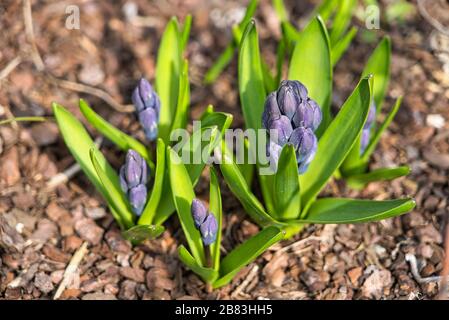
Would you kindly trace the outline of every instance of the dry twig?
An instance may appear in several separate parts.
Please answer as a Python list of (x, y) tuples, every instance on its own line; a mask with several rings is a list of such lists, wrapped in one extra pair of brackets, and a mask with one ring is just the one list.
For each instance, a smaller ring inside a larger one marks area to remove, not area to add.
[(84, 242), (81, 246), (75, 253), (72, 258), (65, 270), (63, 278), (55, 294), (53, 299), (55, 300), (59, 299), (59, 298), (69, 284), (72, 283), (77, 273), (78, 267), (87, 252), (87, 247), (88, 243)]
[(248, 275), (242, 283), (235, 289), (231, 295), (232, 298), (234, 298), (241, 294), (245, 289), (256, 276), (258, 272), (259, 268), (259, 266), (258, 265), (254, 265)]

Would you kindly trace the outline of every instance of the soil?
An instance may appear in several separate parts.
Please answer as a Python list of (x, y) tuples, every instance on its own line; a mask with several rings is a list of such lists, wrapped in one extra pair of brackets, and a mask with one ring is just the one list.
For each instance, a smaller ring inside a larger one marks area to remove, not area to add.
[[(60, 294), (60, 299), (425, 299), (448, 298), (447, 294), (433, 277), (441, 274), (445, 263), (444, 238), (448, 218), (449, 124), (449, 36), (435, 29), (416, 9), (403, 23), (382, 22), (376, 38), (388, 34), (393, 42), (392, 77), (383, 110), (390, 108), (397, 97), (404, 95), (404, 102), (393, 123), (383, 136), (370, 164), (371, 168), (409, 164), (413, 171), (409, 176), (390, 182), (372, 183), (362, 191), (349, 190), (342, 181), (333, 181), (324, 192), (336, 196), (382, 199), (413, 196), (417, 203), (416, 209), (406, 215), (376, 223), (349, 225), (310, 225), (294, 238), (277, 244), (240, 272), (230, 284), (210, 293), (200, 279), (181, 264), (177, 257), (177, 247), (185, 241), (178, 220), (173, 215), (166, 223), (167, 230), (158, 238), (133, 247), (124, 239), (103, 201), (83, 174), (79, 173), (53, 188), (48, 188), (48, 182), (74, 164), (54, 122), (18, 123), (0, 126), (0, 297), (6, 299), (53, 299), (63, 279), (67, 280), (66, 268), (77, 251), (83, 253), (79, 268)], [(0, 6), (0, 116), (51, 116), (51, 101), (58, 101), (81, 118), (76, 106), (79, 98), (84, 98), (113, 124), (143, 140), (143, 135), (133, 114), (114, 110), (130, 104), (130, 92), (141, 75), (154, 82), (157, 47), (165, 24), (174, 12), (182, 21), (187, 13), (193, 13), (194, 23), (187, 50), (192, 86), (191, 118), (196, 120), (209, 103), (234, 115), (233, 127), (243, 127), (243, 121), (239, 105), (235, 59), (213, 85), (202, 85), (203, 76), (231, 38), (230, 25), (240, 18), (246, 1), (143, 1), (31, 1), (36, 46), (42, 58), (42, 69), (25, 28), (22, 0), (5, 0)], [(367, 42), (363, 23), (354, 19), (361, 31), (335, 70), (334, 106), (339, 106), (355, 86), (364, 64), (376, 42)], [(222, 181), (224, 204), (224, 253), (257, 232), (258, 228), (247, 216), (239, 203)], [(259, 7), (257, 17), (263, 55), (272, 66), (275, 60), (275, 44), (281, 33), (269, 0), (263, 0)], [(116, 102), (113, 106), (92, 95), (71, 90), (61, 79), (102, 89)], [(299, 5), (287, 0), (295, 24), (301, 25), (316, 1)], [(81, 21), (80, 30), (64, 28), (67, 5), (79, 5)], [(102, 150), (114, 167), (119, 168), (124, 156), (107, 141), (103, 141)], [(208, 182), (206, 174), (197, 188), (199, 196), (207, 200)], [(133, 4), (139, 9), (136, 17)], [(99, 135), (89, 127), (94, 136)]]

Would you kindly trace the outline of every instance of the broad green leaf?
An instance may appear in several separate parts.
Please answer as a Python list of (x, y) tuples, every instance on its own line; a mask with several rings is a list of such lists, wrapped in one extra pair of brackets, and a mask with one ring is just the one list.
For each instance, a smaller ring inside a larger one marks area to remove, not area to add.
[(148, 225), (137, 225), (135, 226), (130, 228), (122, 233), (125, 238), (130, 241), (135, 245), (139, 244), (144, 241), (150, 239), (154, 239), (161, 235), (164, 231), (166, 229), (162, 226)]
[(358, 29), (357, 27), (352, 27), (332, 48), (332, 66), (335, 66), (342, 56), (346, 51), (357, 33)]
[(184, 52), (187, 45), (190, 33), (192, 22), (192, 17), (189, 13), (185, 18), (184, 24), (182, 28), (180, 40), (181, 41), (180, 45), (180, 49), (181, 53)]
[[(63, 138), (70, 152), (88, 178), (105, 199), (107, 199), (108, 191), (103, 185), (98, 175), (90, 158), (90, 150), (94, 145), (94, 143), (86, 130), (78, 119), (63, 107), (56, 103), (52, 103), (53, 112)], [(116, 176), (115, 170), (112, 168), (101, 153), (97, 154), (99, 159), (98, 163), (101, 167), (102, 171), (106, 172), (108, 176), (112, 177)], [(117, 220), (117, 221), (122, 228), (127, 228), (131, 226), (125, 223), (125, 222), (119, 213), (111, 207), (111, 212)], [(117, 177), (116, 183), (118, 183), (118, 179)]]
[(278, 223), (265, 211), (263, 206), (252, 192), (251, 189), (246, 182), (244, 177), (235, 163), (232, 152), (229, 151), (225, 143), (223, 143), (221, 148), (222, 158), (220, 165), (220, 169), (224, 178), (224, 179), (232, 192), (240, 201), (245, 210), (257, 224), (263, 227), (269, 225)]
[(187, 123), (188, 112), (188, 108), (190, 101), (190, 90), (188, 74), (188, 61), (184, 60), (182, 68), (182, 73), (181, 71), (179, 82), (179, 90), (178, 97), (177, 106), (174, 119), (171, 128), (173, 130), (180, 128), (185, 128)]
[(170, 183), (174, 202), (182, 228), (191, 252), (197, 263), (201, 266), (205, 266), (206, 260), (205, 262), (204, 248), (199, 231), (196, 229), (191, 212), (191, 204), (195, 196), (192, 183), (188, 173), (184, 165), (176, 152), (169, 147), (168, 146), (167, 155), (168, 167), (170, 179)]
[(364, 78), (359, 83), (352, 94), (345, 102), (335, 118), (325, 132), (319, 141), (316, 154), (308, 169), (304, 174), (300, 176), (301, 194), (301, 202), (304, 208), (308, 207), (310, 201), (313, 201), (346, 157), (359, 136), (367, 117), (370, 101), (370, 78)]
[(181, 261), (190, 269), (199, 276), (207, 283), (213, 283), (218, 277), (218, 271), (215, 270), (211, 268), (206, 268), (200, 265), (199, 265), (186, 248), (182, 245), (178, 248), (178, 254)]
[(344, 0), (340, 1), (337, 9), (336, 14), (333, 20), (331, 33), (330, 34), (330, 41), (333, 47), (342, 37), (351, 21), (353, 11), (355, 6), (357, 2), (356, 0)]
[(381, 125), (375, 132), (372, 136), (368, 145), (362, 157), (363, 162), (368, 162), (370, 156), (374, 151), (377, 145), (380, 140), (382, 134), (385, 130), (390, 124), (394, 118), (400, 107), (402, 102), (402, 97), (400, 97), (397, 99), (395, 104), (386, 117), (384, 121)]
[(262, 60), (261, 63), (262, 70), (264, 82), (264, 84), (266, 92), (271, 92), (276, 90), (277, 88), (278, 83), (276, 83), (276, 81), (275, 77), (270, 70), (269, 66)]
[(331, 224), (352, 223), (356, 223), (376, 221), (400, 215), (412, 210), (415, 206), (415, 201), (412, 199), (400, 199), (383, 201), (365, 200), (361, 200), (338, 198), (323, 198), (316, 201), (312, 204), (304, 220), (305, 223)]
[(379, 113), (381, 109), (388, 85), (389, 80), (390, 76), (390, 70), (391, 48), (390, 38), (386, 35), (381, 41), (375, 49), (368, 60), (366, 64), (363, 72), (362, 77), (372, 74), (374, 75), (373, 94), (373, 98), (376, 105), (377, 111)]
[(172, 18), (165, 29), (158, 51), (156, 73), (155, 87), (161, 102), (161, 106), (159, 128), (159, 137), (163, 139), (166, 144), (168, 144), (171, 125), (174, 119), (178, 100), (181, 57), (180, 38), (178, 24), (176, 18)]
[[(212, 106), (209, 106), (201, 118), (201, 130), (208, 128), (215, 128), (219, 131), (221, 136), (223, 136), (225, 132), (229, 127), (232, 122), (232, 115), (220, 112), (214, 112)], [(161, 198), (153, 223), (157, 225), (161, 224), (172, 214), (175, 209), (171, 194), (169, 179), (166, 177), (164, 180), (164, 184), (162, 194), (165, 196)], [(186, 167), (193, 185), (195, 186), (206, 164), (202, 162), (198, 164), (186, 164)], [(202, 146), (208, 145), (208, 141), (203, 141), (201, 146), (199, 144), (198, 149), (202, 150)], [(192, 143), (189, 138), (188, 144)]]
[(216, 288), (220, 287), (229, 283), (236, 274), (245, 266), (254, 260), (269, 247), (283, 238), (284, 232), (273, 225), (262, 230), (257, 234), (238, 246), (227, 255), (222, 261), (220, 269), (220, 278), (213, 283), (213, 287)]
[(392, 180), (409, 174), (411, 169), (407, 166), (400, 166), (402, 167), (390, 168), (382, 168), (371, 171), (367, 173), (358, 174), (349, 176), (347, 179), (348, 184), (352, 187), (357, 189), (362, 188), (368, 183), (376, 181)]
[(128, 229), (134, 226), (134, 216), (131, 210), (127, 200), (120, 188), (118, 175), (114, 171), (108, 172), (102, 169), (106, 166), (105, 165), (106, 160), (96, 148), (95, 146), (92, 146), (89, 151), (90, 158), (94, 168), (102, 184), (105, 191), (105, 197), (109, 205), (113, 208), (115, 212), (119, 214), (122, 222), (124, 226)]
[(237, 163), (237, 165), (245, 180), (248, 185), (251, 186), (254, 177), (255, 165), (251, 162), (249, 160), (249, 156), (248, 158), (249, 152), (249, 144), (248, 139), (245, 139), (244, 142), (244, 147), (243, 145), (245, 158), (243, 162), (244, 163)]
[(153, 220), (158, 208), (162, 193), (162, 189), (164, 184), (164, 178), (166, 173), (165, 166), (166, 155), (165, 154), (166, 148), (165, 144), (162, 139), (159, 138), (157, 141), (157, 148), (156, 171), (154, 177), (153, 185), (149, 199), (138, 222), (139, 225), (148, 225), (152, 224)]
[(257, 32), (254, 20), (253, 20), (248, 23), (243, 36), (240, 47), (238, 69), (239, 89), (240, 97), (246, 128), (258, 129), (261, 128), (261, 121), (266, 95), (259, 48)]
[(287, 40), (283, 38), (279, 43), (277, 48), (276, 67), (276, 73), (275, 82), (277, 87), (280, 82), (282, 77), (282, 75), (284, 62), (285, 56), (287, 52), (287, 48), (286, 44)]
[(217, 237), (215, 243), (210, 246), (212, 262), (213, 263), (212, 268), (218, 272), (220, 264), (220, 253), (222, 230), (222, 201), (219, 183), (217, 176), (213, 167), (210, 167), (210, 194), (209, 209), (214, 215), (217, 221), (218, 227)]
[(332, 88), (332, 74), (331, 53), (328, 35), (324, 24), (320, 17), (315, 17), (301, 33), (300, 37), (296, 43), (290, 63), (288, 75), (288, 79), (293, 80), (298, 80), (307, 87), (310, 97), (316, 101), (321, 108), (323, 113), (323, 120), (317, 132), (318, 137), (320, 137), (329, 124), (331, 119), (330, 107)]
[(126, 134), (112, 125), (107, 121), (95, 112), (88, 104), (85, 100), (81, 99), (80, 98), (79, 105), (80, 110), (88, 122), (103, 135), (115, 144), (119, 148), (124, 151), (131, 149), (135, 150), (137, 152), (146, 160), (150, 167), (152, 173), (154, 169), (154, 164), (151, 160), (151, 157), (149, 153), (147, 148), (140, 142), (134, 138)]
[(284, 0), (273, 0), (272, 3), (278, 17), (281, 22), (284, 21), (288, 21), (288, 15), (287, 10), (283, 1)]
[(274, 182), (273, 195), (277, 216), (280, 220), (285, 220), (298, 218), (300, 211), (300, 188), (298, 174), (298, 166), (295, 151), (293, 145), (288, 144), (283, 148), (279, 159), (277, 171), (274, 178)]

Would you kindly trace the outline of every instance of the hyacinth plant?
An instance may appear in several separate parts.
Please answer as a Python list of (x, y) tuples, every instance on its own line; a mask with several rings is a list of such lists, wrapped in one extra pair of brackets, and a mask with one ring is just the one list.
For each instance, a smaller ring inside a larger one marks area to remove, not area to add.
[[(91, 108), (86, 101), (80, 99), (79, 106), (81, 112), (90, 125), (126, 153), (126, 160), (121, 168), (113, 168), (95, 145), (88, 132), (77, 118), (60, 104), (54, 103), (53, 108), (55, 117), (66, 145), (86, 175), (105, 199), (111, 212), (127, 238), (136, 243), (160, 235), (164, 229), (162, 224), (175, 210), (166, 168), (166, 149), (171, 143), (170, 134), (178, 129), (185, 128), (187, 124), (188, 109), (190, 102), (190, 89), (188, 77), (188, 62), (183, 56), (190, 32), (191, 17), (187, 16), (182, 28), (176, 18), (172, 18), (165, 29), (158, 51), (154, 89), (147, 80), (141, 79), (137, 84), (132, 94), (131, 99), (135, 108), (135, 114), (145, 134), (146, 141), (142, 142), (111, 125)], [(214, 112), (211, 105), (203, 115), (201, 126), (196, 129), (200, 132), (212, 126), (218, 134), (227, 129), (232, 120), (229, 114)], [(189, 171), (191, 180), (196, 183), (205, 164), (191, 164)], [(190, 140), (184, 144), (192, 152), (201, 146), (193, 146)]]
[(187, 244), (189, 249), (182, 245), (178, 249), (179, 258), (184, 264), (206, 282), (209, 289), (214, 289), (228, 284), (241, 269), (255, 259), (269, 247), (284, 238), (284, 231), (276, 226), (269, 226), (239, 245), (231, 251), (222, 259), (220, 252), (222, 233), (222, 201), (218, 178), (213, 167), (210, 167), (210, 177), (209, 210), (207, 210), (203, 202), (196, 198), (190, 176), (187, 169), (176, 152), (168, 147), (167, 160), (174, 201), (180, 222), (185, 235)]
[(386, 115), (380, 126), (376, 127), (376, 120), (380, 115), (388, 86), (390, 75), (391, 45), (389, 37), (385, 37), (380, 42), (369, 58), (364, 69), (362, 76), (370, 74), (374, 74), (373, 92), (368, 117), (363, 128), (360, 136), (346, 158), (339, 170), (339, 175), (347, 181), (348, 185), (354, 188), (361, 188), (370, 182), (382, 180), (389, 180), (406, 175), (410, 172), (409, 166), (403, 166), (392, 168), (381, 168), (370, 171), (368, 171), (369, 160), (377, 145), (383, 132), (387, 129), (389, 125), (400, 108), (402, 97), (398, 98), (393, 106)]
[[(356, 144), (360, 142), (363, 130), (366, 124), (375, 87), (376, 75), (364, 75), (334, 117), (331, 112), (332, 76), (332, 53), (328, 32), (322, 19), (318, 16), (311, 21), (300, 33), (292, 54), (288, 71), (288, 81), (282, 81), (275, 93), (267, 94), (266, 90), (255, 22), (249, 21), (240, 44), (238, 69), (240, 97), (245, 124), (248, 129), (270, 129), (267, 148), (268, 155), (277, 164), (274, 174), (261, 174), (262, 163), (257, 158), (257, 175), (263, 199), (263, 203), (253, 194), (250, 188), (254, 167), (250, 165), (237, 165), (231, 150), (223, 143), (222, 148), (223, 156), (228, 161), (222, 161), (220, 168), (226, 182), (253, 220), (263, 227), (275, 225), (286, 231), (286, 235), (290, 236), (300, 230), (304, 224), (351, 223), (376, 221), (409, 212), (416, 204), (411, 198), (380, 201), (339, 198), (317, 198), (321, 191), (332, 177), (342, 170), (342, 165)], [(257, 154), (258, 143), (247, 145), (250, 153)], [(274, 131), (278, 139), (272, 139), (270, 134)]]
[[(341, 1), (329, 0), (323, 0), (314, 10), (311, 16), (320, 15), (328, 26), (330, 38), (330, 45), (332, 53), (332, 65), (336, 64), (347, 50), (358, 30), (357, 27), (349, 27), (352, 14), (357, 3), (357, 0), (345, 0)], [(277, 15), (282, 33), (282, 37), (277, 47), (276, 71), (272, 73), (266, 62), (262, 58), (261, 63), (262, 70), (264, 74), (264, 83), (267, 91), (274, 91), (281, 77), (283, 61), (285, 57), (291, 55), (295, 44), (301, 35), (299, 31), (290, 21), (288, 11), (285, 6), (284, 0), (272, 0), (272, 6)], [(255, 14), (258, 6), (259, 0), (250, 0), (246, 9), (245, 14), (242, 20), (232, 28), (232, 39), (223, 52), (205, 75), (204, 80), (206, 84), (213, 83), (216, 79), (231, 61), (239, 47), (245, 27)]]

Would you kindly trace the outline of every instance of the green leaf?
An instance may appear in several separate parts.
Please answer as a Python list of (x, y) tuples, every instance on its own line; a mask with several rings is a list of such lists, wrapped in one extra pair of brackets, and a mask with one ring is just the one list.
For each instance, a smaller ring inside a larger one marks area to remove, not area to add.
[(184, 59), (182, 70), (179, 81), (179, 89), (177, 105), (176, 111), (172, 126), (171, 127), (171, 131), (179, 128), (185, 128), (187, 123), (188, 112), (188, 108), (190, 101), (190, 90), (188, 74), (188, 61)]
[(354, 188), (359, 189), (363, 188), (366, 184), (371, 182), (378, 181), (392, 180), (409, 174), (410, 172), (410, 167), (406, 166), (400, 166), (402, 167), (390, 168), (382, 168), (365, 173), (360, 174), (352, 175), (347, 178), (347, 181), (350, 186)]
[(186, 248), (182, 245), (178, 248), (178, 254), (181, 261), (190, 269), (199, 276), (207, 283), (213, 283), (218, 277), (218, 271), (215, 270), (210, 268), (206, 268), (199, 265)]
[(298, 168), (295, 151), (293, 145), (287, 144), (289, 145), (284, 146), (281, 153), (278, 164), (278, 168), (274, 178), (273, 198), (278, 218), (285, 220), (298, 218), (300, 211), (300, 188), (298, 174)]
[[(104, 187), (90, 158), (90, 150), (95, 144), (79, 120), (63, 107), (56, 103), (52, 104), (54, 114), (62, 136), (70, 152), (88, 178), (105, 199), (107, 199), (109, 191)], [(99, 159), (98, 163), (101, 167), (102, 171), (111, 177), (116, 176), (115, 170), (109, 164), (101, 153), (97, 154)], [(127, 223), (119, 213), (111, 207), (111, 212), (114, 216), (121, 227), (128, 228), (134, 224)], [(116, 178), (116, 183), (118, 183), (118, 178)]]
[(18, 122), (43, 122), (49, 120), (49, 118), (37, 116), (31, 116), (29, 117), (14, 117), (0, 121), (0, 125), (9, 124), (9, 123)]
[(278, 17), (281, 22), (284, 21), (288, 21), (288, 15), (287, 10), (283, 1), (284, 0), (273, 0), (272, 3)]
[(154, 239), (158, 237), (163, 233), (165, 229), (163, 226), (147, 225), (137, 225), (127, 230), (122, 233), (125, 239), (131, 241), (135, 245), (139, 244), (144, 241), (148, 239)]
[(283, 238), (284, 234), (280, 229), (274, 226), (270, 226), (262, 230), (257, 234), (238, 246), (227, 255), (223, 260), (220, 269), (220, 278), (213, 283), (213, 287), (216, 288), (220, 287), (229, 283), (236, 274), (245, 266), (254, 260), (269, 247)]
[(369, 157), (374, 151), (376, 147), (380, 140), (382, 133), (386, 130), (394, 118), (398, 111), (401, 105), (402, 101), (402, 97), (400, 97), (397, 99), (395, 104), (386, 117), (384, 121), (381, 125), (372, 136), (368, 145), (362, 157), (362, 161), (367, 162), (369, 161)]
[(126, 134), (112, 125), (107, 121), (95, 112), (88, 104), (85, 100), (81, 99), (80, 98), (79, 105), (80, 110), (88, 122), (103, 135), (116, 145), (119, 148), (124, 151), (131, 149), (135, 150), (137, 152), (146, 160), (150, 167), (152, 173), (154, 169), (154, 164), (151, 160), (151, 157), (149, 153), (147, 148), (140, 142), (134, 138)]
[(184, 24), (182, 28), (180, 39), (181, 40), (180, 45), (180, 51), (183, 52), (184, 52), (187, 45), (190, 33), (192, 22), (192, 17), (189, 13), (185, 18)]
[(323, 113), (323, 120), (317, 132), (317, 136), (320, 137), (329, 124), (331, 119), (330, 107), (332, 88), (332, 74), (331, 53), (327, 31), (325, 25), (319, 16), (311, 21), (307, 27), (301, 32), (300, 37), (297, 42), (291, 58), (288, 75), (288, 79), (293, 80), (298, 80), (307, 87), (310, 97), (316, 101), (321, 108)]
[(292, 51), (295, 45), (300, 38), (301, 34), (291, 23), (287, 21), (283, 21), (282, 23), (281, 21), (281, 26), (283, 37), (287, 44), (286, 48), (289, 53)]
[(316, 201), (312, 204), (304, 220), (305, 223), (331, 224), (354, 223), (368, 222), (377, 221), (397, 216), (405, 213), (411, 210), (415, 207), (415, 201), (412, 199), (400, 199), (383, 201), (365, 200), (359, 200), (339, 198), (323, 198)]
[(339, 41), (346, 30), (351, 21), (352, 13), (357, 1), (355, 0), (344, 0), (339, 2), (339, 4), (334, 20), (333, 18), (332, 29), (330, 35), (330, 41), (333, 46)]
[(391, 48), (390, 38), (386, 35), (381, 41), (373, 52), (365, 66), (362, 77), (364, 77), (370, 74), (374, 74), (373, 94), (373, 98), (376, 105), (377, 111), (379, 113), (381, 109), (388, 85), (389, 80), (390, 76), (390, 70)]
[(317, 14), (318, 14), (322, 17), (323, 21), (327, 21), (331, 16), (337, 7), (338, 5), (338, 1), (332, 0), (323, 0), (319, 6), (317, 8)]
[(358, 29), (357, 27), (352, 27), (349, 32), (344, 35), (342, 39), (339, 40), (332, 48), (332, 66), (335, 66), (342, 56), (346, 51), (357, 33)]
[(248, 24), (244, 32), (240, 47), (238, 69), (239, 89), (240, 97), (246, 128), (258, 129), (261, 128), (261, 121), (266, 95), (259, 48), (257, 31), (254, 20), (251, 20)]
[(240, 201), (245, 210), (258, 225), (265, 226), (278, 223), (265, 211), (263, 206), (252, 192), (239, 168), (235, 163), (232, 152), (229, 151), (225, 143), (223, 143), (221, 151), (222, 153), (222, 160), (220, 164), (220, 169), (224, 178), (224, 179), (232, 192)]
[(355, 90), (343, 105), (335, 118), (325, 132), (319, 141), (316, 154), (307, 171), (300, 176), (301, 194), (301, 202), (305, 209), (308, 207), (310, 201), (314, 200), (324, 186), (344, 160), (359, 136), (367, 117), (370, 101), (370, 78), (364, 78), (359, 83)]
[(222, 230), (222, 201), (219, 183), (217, 176), (213, 167), (210, 167), (210, 194), (209, 209), (214, 215), (217, 221), (218, 227), (217, 237), (215, 242), (210, 247), (213, 266), (213, 269), (218, 272), (220, 264), (220, 253)]
[(264, 84), (266, 92), (271, 92), (276, 90), (277, 88), (278, 83), (276, 83), (276, 81), (275, 77), (270, 70), (269, 66), (262, 60), (261, 63), (262, 70), (264, 82)]
[(192, 183), (188, 173), (177, 153), (169, 147), (167, 153), (167, 157), (170, 179), (170, 183), (173, 195), (174, 202), (182, 228), (191, 252), (197, 263), (201, 266), (205, 266), (206, 261), (205, 260), (204, 249), (200, 234), (196, 228), (191, 213), (191, 204), (195, 196)]
[(168, 144), (171, 125), (174, 119), (177, 105), (179, 89), (179, 82), (181, 59), (180, 38), (177, 19), (172, 17), (165, 30), (158, 50), (155, 87), (161, 102), (161, 106), (159, 128), (159, 137), (163, 139), (166, 144)]
[(103, 169), (106, 165), (106, 159), (102, 155), (96, 148), (95, 146), (92, 146), (89, 151), (90, 158), (96, 172), (103, 186), (104, 190), (106, 190), (105, 195), (106, 200), (110, 206), (114, 209), (114, 211), (120, 215), (121, 220), (123, 224), (127, 229), (134, 226), (134, 216), (131, 210), (128, 202), (125, 196), (121, 190), (119, 183), (119, 178), (115, 171), (106, 171)]
[(145, 207), (141, 216), (138, 221), (138, 225), (148, 225), (152, 224), (155, 215), (161, 198), (164, 181), (165, 171), (165, 161), (166, 157), (165, 153), (166, 147), (162, 139), (159, 138), (157, 141), (157, 163), (153, 186), (150, 197)]

